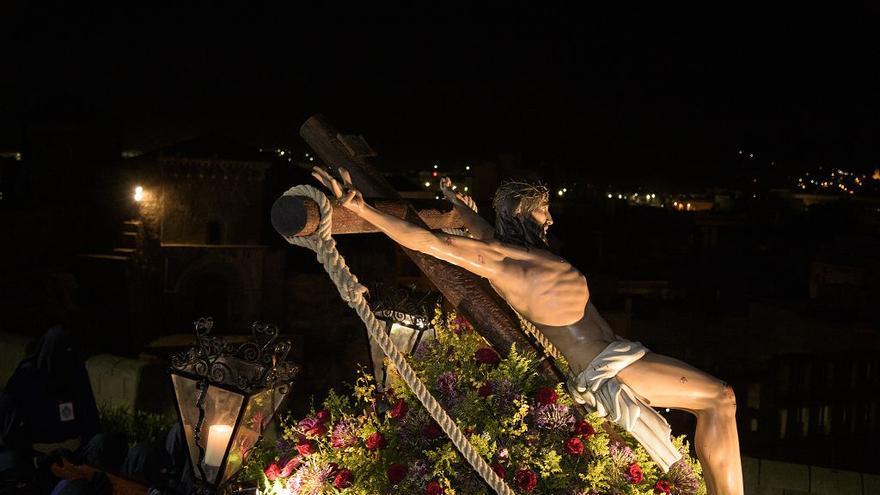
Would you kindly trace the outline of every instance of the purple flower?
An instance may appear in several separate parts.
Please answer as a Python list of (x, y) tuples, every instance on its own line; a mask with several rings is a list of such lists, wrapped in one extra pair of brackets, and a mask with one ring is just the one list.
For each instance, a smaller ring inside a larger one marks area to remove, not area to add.
[(458, 396), (458, 378), (455, 372), (451, 371), (440, 374), (436, 381), (435, 386), (437, 390), (444, 398), (453, 399)]
[(319, 495), (324, 488), (324, 484), (328, 479), (333, 471), (333, 467), (328, 465), (324, 466), (310, 463), (303, 466), (295, 475), (288, 479), (288, 490), (294, 495)]
[(494, 383), (492, 402), (496, 409), (503, 412), (509, 412), (514, 406), (514, 399), (518, 398), (521, 394), (510, 380), (503, 379)]
[(569, 407), (561, 404), (549, 404), (547, 405), (539, 405), (532, 410), (535, 425), (540, 428), (552, 430), (561, 430), (568, 431), (573, 426), (575, 419), (571, 412)]
[(692, 467), (685, 459), (681, 459), (670, 467), (666, 477), (671, 485), (674, 493), (685, 495), (692, 495), (697, 493), (700, 487), (700, 483), (698, 478), (695, 474)]
[(351, 447), (357, 444), (358, 440), (356, 429), (356, 423), (351, 420), (342, 420), (334, 425), (331, 436), (331, 447), (341, 449)]
[(616, 442), (612, 442), (609, 446), (609, 455), (614, 465), (622, 469), (628, 468), (635, 460), (635, 456), (633, 450), (627, 445)]

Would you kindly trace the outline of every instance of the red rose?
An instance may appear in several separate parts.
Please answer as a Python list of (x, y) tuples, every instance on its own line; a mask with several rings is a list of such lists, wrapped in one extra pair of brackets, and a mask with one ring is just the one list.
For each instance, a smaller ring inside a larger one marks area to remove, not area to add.
[(671, 490), (671, 486), (669, 482), (665, 480), (659, 480), (654, 487), (654, 494), (670, 494)]
[(394, 419), (401, 420), (405, 417), (408, 411), (408, 404), (402, 399), (398, 399), (389, 411), (389, 416)]
[(565, 452), (571, 455), (575, 456), (579, 456), (583, 453), (584, 449), (584, 445), (579, 437), (572, 437), (565, 443), (564, 448)]
[(315, 446), (314, 442), (309, 440), (310, 441), (303, 441), (296, 445), (296, 449), (301, 455), (306, 456), (312, 454), (315, 450)]
[(333, 485), (338, 489), (344, 489), (350, 487), (352, 484), (353, 479), (352, 472), (347, 469), (342, 469), (335, 476), (333, 481)]
[(372, 434), (367, 438), (365, 443), (368, 450), (373, 451), (380, 449), (385, 447), (387, 442), (383, 435), (377, 431)]
[(536, 399), (540, 404), (545, 405), (555, 404), (558, 398), (556, 391), (552, 388), (548, 387), (543, 387), (538, 389), (535, 395)]
[(438, 481), (431, 481), (426, 485), (425, 494), (428, 495), (444, 495), (445, 491)]
[(279, 476), (280, 472), (279, 466), (275, 463), (272, 463), (264, 470), (264, 474), (269, 481), (274, 481)]
[(422, 433), (424, 437), (430, 440), (435, 439), (442, 435), (442, 430), (439, 426), (435, 421), (432, 421), (426, 425), (422, 429)]
[(584, 440), (588, 440), (590, 437), (596, 433), (592, 425), (583, 419), (578, 421), (575, 425), (574, 432), (577, 435), (581, 436)]
[(527, 469), (520, 469), (515, 476), (515, 481), (518, 488), (522, 491), (529, 493), (533, 491), (537, 484), (537, 478), (534, 472)]
[(497, 476), (498, 476), (503, 479), (506, 477), (506, 470), (502, 465), (497, 462), (493, 462), (490, 466)]
[(331, 417), (330, 411), (326, 409), (322, 409), (322, 410), (317, 411), (315, 416), (318, 422), (321, 424), (328, 423), (326, 422), (330, 421)]
[(302, 462), (302, 457), (296, 456), (291, 459), (285, 463), (279, 474), (282, 477), (289, 477), (294, 471), (298, 469)]
[(482, 364), (493, 365), (497, 365), (500, 361), (500, 357), (493, 349), (489, 348), (480, 348), (475, 352), (474, 357), (475, 360)]
[(637, 463), (633, 463), (628, 467), (627, 472), (627, 476), (629, 480), (632, 484), (638, 484), (642, 482), (644, 478), (644, 476), (640, 467)]
[(386, 471), (387, 476), (390, 482), (395, 485), (399, 483), (406, 477), (408, 470), (407, 465), (398, 464), (394, 463), (394, 464), (389, 465)]
[(490, 382), (486, 382), (478, 388), (477, 392), (479, 397), (483, 398), (487, 397), (493, 393), (493, 388)]

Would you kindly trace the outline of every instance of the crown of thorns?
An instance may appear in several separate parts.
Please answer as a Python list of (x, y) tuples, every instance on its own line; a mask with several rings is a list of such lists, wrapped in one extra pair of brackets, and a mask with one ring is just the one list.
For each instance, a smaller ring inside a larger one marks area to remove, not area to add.
[(524, 209), (528, 211), (540, 205), (542, 202), (547, 200), (549, 196), (547, 187), (540, 183), (536, 184), (525, 182), (512, 180), (508, 180), (501, 184), (496, 191), (493, 200), (493, 205), (497, 211), (500, 206), (512, 203), (519, 205), (514, 213), (519, 213)]

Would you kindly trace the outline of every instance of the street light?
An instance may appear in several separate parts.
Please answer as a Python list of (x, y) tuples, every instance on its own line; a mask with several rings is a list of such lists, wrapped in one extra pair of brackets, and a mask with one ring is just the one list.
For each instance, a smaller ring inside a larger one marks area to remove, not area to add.
[[(370, 292), (376, 295), (373, 309), (377, 319), (385, 324), (384, 329), (400, 352), (407, 355), (415, 351), (421, 342), (427, 342), (437, 337), (432, 322), (434, 311), (439, 300), (437, 293), (389, 287), (380, 287)], [(377, 342), (370, 338), (370, 352), (378, 390), (384, 390), (387, 385), (387, 368), (384, 358), (384, 354)]]
[(253, 340), (239, 345), (225, 342), (220, 338), (209, 335), (214, 322), (209, 318), (202, 318), (195, 322), (197, 345), (186, 352), (173, 356), (170, 372), (175, 395), (178, 414), (186, 439), (195, 478), (204, 492), (215, 492), (238, 472), (257, 443), (280, 405), (289, 393), (292, 381), (300, 367), (284, 361), (291, 347), (290, 341), (277, 341), (278, 329), (273, 325), (254, 323), (252, 327)]

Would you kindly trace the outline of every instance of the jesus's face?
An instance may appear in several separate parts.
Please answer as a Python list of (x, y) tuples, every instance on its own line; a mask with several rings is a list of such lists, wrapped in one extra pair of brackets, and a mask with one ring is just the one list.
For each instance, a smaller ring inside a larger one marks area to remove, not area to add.
[(549, 211), (549, 201), (543, 201), (539, 206), (530, 212), (531, 219), (534, 221), (541, 235), (542, 239), (546, 242), (547, 233), (549, 228), (553, 223), (553, 218)]

